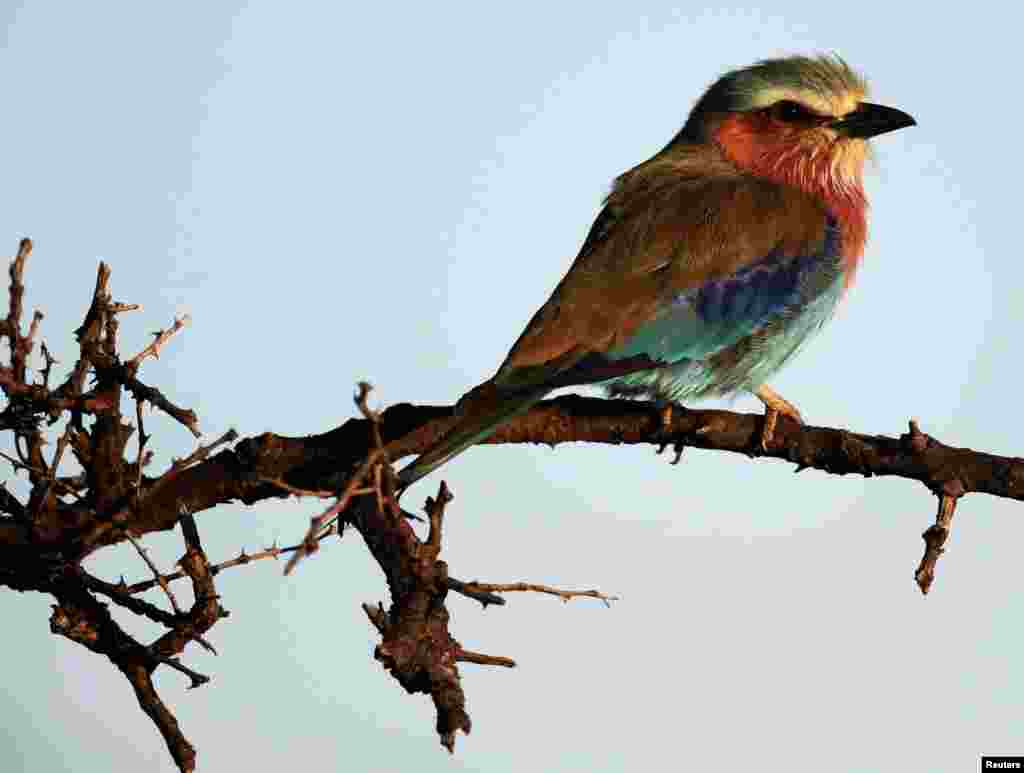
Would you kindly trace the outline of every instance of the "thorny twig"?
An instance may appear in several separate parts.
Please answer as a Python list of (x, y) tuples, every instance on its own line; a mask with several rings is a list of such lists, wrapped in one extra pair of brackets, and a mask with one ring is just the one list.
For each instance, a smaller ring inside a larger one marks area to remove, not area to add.
[(284, 569), (284, 575), (289, 575), (295, 568), (301, 560), (317, 551), (319, 547), (319, 542), (332, 530), (339, 515), (348, 506), (366, 475), (381, 458), (380, 450), (376, 450), (370, 454), (354, 476), (350, 479), (348, 484), (336, 503), (318, 515), (311, 518), (310, 525), (299, 547), (288, 561)]
[(132, 375), (138, 370), (142, 362), (148, 357), (159, 359), (160, 350), (175, 334), (188, 325), (191, 320), (190, 315), (184, 315), (180, 317), (176, 317), (171, 327), (154, 333), (154, 339), (149, 345), (128, 361), (127, 365)]
[[(299, 549), (295, 551), (284, 568), (284, 574), (289, 575), (302, 560), (318, 550), (320, 541), (335, 528), (336, 523), (353, 498), (369, 491), (376, 493), (378, 508), (383, 513), (385, 499), (394, 510), (399, 512), (394, 496), (394, 482), (380, 430), (380, 415), (368, 407), (367, 399), (372, 387), (369, 382), (359, 382), (355, 401), (365, 418), (370, 422), (374, 447), (357, 470), (350, 478), (335, 504), (311, 519), (309, 527)], [(368, 489), (361, 486), (370, 474), (374, 475), (374, 486)]]
[[(150, 673), (161, 663), (187, 675), (195, 687), (209, 679), (181, 663), (177, 656), (192, 639), (215, 653), (203, 635), (222, 614), (196, 538), (181, 562), (184, 571), (193, 578), (196, 604), (185, 612), (130, 527), (137, 526), (139, 535), (149, 530), (131, 517), (144, 514), (141, 470), (148, 458), (145, 448), (148, 437), (142, 422), (143, 399), (170, 413), (195, 431), (194, 414), (177, 408), (134, 376), (144, 357), (155, 355), (174, 331), (161, 336), (134, 359), (122, 365), (117, 349), (117, 314), (139, 308), (133, 304), (113, 303), (108, 289), (110, 267), (100, 262), (91, 303), (77, 334), (80, 355), (63, 385), (50, 389), (52, 369), (58, 362), (44, 342), (40, 347), (44, 364), (36, 383), (29, 380), (27, 364), (38, 337), (43, 314), (35, 311), (24, 336), (21, 332), (24, 289), (23, 273), (32, 244), (25, 238), (10, 266), (10, 304), (6, 318), (0, 321), (0, 334), (9, 340), (10, 367), (0, 367), (0, 385), (9, 401), (3, 415), (4, 427), (13, 430), (15, 457), (5, 455), (18, 470), (27, 469), (32, 490), (27, 507), (5, 491), (0, 500), (11, 521), (18, 524), (18, 538), (28, 542), (27, 552), (17, 560), (28, 571), (21, 575), (15, 566), (0, 566), (0, 576), (9, 587), (51, 593), (58, 602), (51, 620), (51, 630), (111, 659), (132, 684), (140, 705), (160, 731), (181, 771), (193, 770), (195, 751), (182, 734), (175, 718), (157, 695)], [(114, 541), (128, 539), (140, 553), (171, 602), (173, 612), (167, 612), (127, 594), (124, 585), (110, 585), (86, 573), (80, 563), (96, 546), (88, 537), (116, 527)], [(147, 648), (120, 628), (94, 594), (101, 594), (133, 612), (167, 627), (169, 631)], [(133, 466), (125, 457), (125, 446), (134, 428), (121, 422), (120, 401), (123, 388), (136, 397), (140, 450)], [(43, 453), (46, 441), (39, 427), (44, 419), (52, 425), (66, 413), (70, 415), (49, 463)], [(168, 470), (170, 478), (209, 457), (209, 446)], [(58, 473), (69, 447), (83, 472), (63, 479)], [(72, 505), (51, 494), (53, 489), (76, 497)], [(28, 552), (38, 554), (38, 566), (29, 569)], [(168, 483), (166, 476), (155, 482), (148, 494)], [(92, 373), (96, 386), (88, 393), (84, 386)], [(89, 426), (81, 420), (85, 412), (96, 418)]]
[(465, 583), (464, 590), (470, 593), (496, 593), (519, 592), (532, 592), (553, 595), (561, 598), (564, 603), (574, 598), (581, 597), (595, 598), (603, 602), (606, 606), (611, 607), (611, 602), (620, 600), (620, 597), (607, 595), (597, 590), (565, 590), (545, 585), (521, 582), (505, 584), (483, 583), (475, 582)]
[[(251, 554), (245, 552), (244, 547), (236, 557), (217, 564), (211, 565), (209, 569), (211, 575), (215, 576), (225, 569), (249, 564), (258, 561), (272, 558), (276, 560), (280, 555), (290, 553), (300, 549), (302, 544), (285, 547), (279, 547), (275, 544), (268, 548)], [(160, 584), (157, 578), (125, 586), (125, 592), (129, 594), (137, 594), (147, 591)], [(187, 577), (185, 572), (180, 570), (162, 576), (163, 581), (170, 582)]]
[(168, 598), (175, 613), (179, 615), (182, 614), (182, 610), (178, 603), (176, 598), (171, 590), (165, 576), (161, 574), (149, 556), (148, 552), (130, 532), (126, 532), (126, 536), (139, 555), (147, 565), (153, 574), (155, 580)]
[(238, 439), (238, 433), (233, 427), (211, 443), (200, 446), (188, 456), (183, 459), (173, 461), (170, 468), (158, 479), (154, 483), (147, 495), (152, 496), (154, 491), (171, 482), (184, 471), (209, 458), (213, 452), (222, 446), (232, 443)]

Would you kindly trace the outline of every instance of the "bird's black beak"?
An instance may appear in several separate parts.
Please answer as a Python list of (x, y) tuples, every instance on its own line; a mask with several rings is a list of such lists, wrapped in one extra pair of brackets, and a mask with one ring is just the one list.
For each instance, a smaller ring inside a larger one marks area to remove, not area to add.
[(907, 113), (897, 109), (873, 103), (861, 102), (855, 110), (826, 124), (831, 128), (846, 136), (865, 139), (903, 128), (916, 125), (915, 119)]

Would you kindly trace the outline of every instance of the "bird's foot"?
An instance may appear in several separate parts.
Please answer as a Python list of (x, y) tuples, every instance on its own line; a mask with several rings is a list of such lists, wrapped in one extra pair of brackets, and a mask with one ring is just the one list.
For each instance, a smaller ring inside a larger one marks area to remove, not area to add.
[(661, 432), (668, 432), (671, 427), (674, 411), (674, 405), (670, 402), (657, 401), (655, 404), (657, 409), (660, 423), (660, 428)]
[(660, 426), (656, 434), (660, 441), (660, 446), (655, 450), (658, 455), (664, 452), (667, 447), (671, 445), (675, 454), (671, 464), (675, 465), (680, 462), (685, 446), (678, 437), (672, 438), (671, 429), (675, 412), (685, 412), (685, 407), (678, 403), (665, 400), (655, 400), (654, 404)]
[(799, 424), (803, 425), (803, 419), (798, 409), (767, 385), (762, 385), (754, 393), (757, 398), (761, 400), (765, 407), (765, 419), (760, 442), (762, 450), (768, 451), (773, 438), (779, 414), (783, 414), (791, 418)]

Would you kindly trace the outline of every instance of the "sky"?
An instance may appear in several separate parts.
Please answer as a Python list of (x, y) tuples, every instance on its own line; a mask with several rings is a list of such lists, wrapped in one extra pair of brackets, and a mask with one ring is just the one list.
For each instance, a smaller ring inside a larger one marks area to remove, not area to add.
[[(111, 263), (114, 299), (145, 307), (121, 323), (123, 353), (132, 355), (180, 313), (194, 321), (141, 376), (198, 413), (207, 440), (234, 426), (242, 435), (322, 433), (352, 417), (354, 383), (371, 380), (375, 404), (448, 403), (490, 375), (571, 262), (614, 176), (656, 152), (678, 129), (701, 90), (725, 70), (778, 54), (836, 51), (869, 77), (875, 100), (913, 113), (920, 126), (879, 138), (868, 177), (873, 230), (858, 281), (836, 319), (772, 383), (814, 424), (897, 436), (913, 416), (940, 441), (1005, 455), (1023, 454), (1018, 400), (1021, 263), (1018, 254), (1020, 153), (1006, 150), (1024, 116), (1015, 98), (1019, 11), (989, 2), (915, 9), (914, 4), (781, 2), (768, 7), (659, 2), (464, 4), (6, 2), (0, 5), (0, 89), (8, 112), (0, 128), (5, 183), (0, 187), (0, 254), (32, 236), (26, 305), (44, 310), (43, 338), (67, 369), (100, 259)], [(158, 670), (156, 683), (198, 752), (198, 770), (248, 769), (478, 771), (609, 771), (754, 767), (800, 771), (972, 770), (982, 753), (1024, 753), (1021, 505), (976, 494), (962, 500), (929, 598), (912, 581), (936, 500), (917, 482), (801, 473), (784, 463), (690, 450), (677, 468), (645, 447), (564, 446), (475, 448), (444, 468), (453, 493), (443, 554), (456, 578), (540, 582), (619, 594), (616, 605), (515, 595), (503, 609), (451, 598), (452, 632), (469, 649), (516, 658), (517, 670), (461, 667), (474, 729), (451, 757), (438, 745), (429, 698), (406, 695), (372, 658), (376, 637), (359, 604), (388, 599), (381, 574), (357, 536), (332, 543), (286, 579), (273, 561), (222, 573), (217, 584), (230, 617), (209, 633), (219, 658), (190, 646), (183, 660), (213, 680), (194, 692), (178, 672)], [(5, 670), (0, 696), (0, 765), (6, 771), (175, 770), (160, 737), (110, 663), (49, 632), (50, 597), (3, 593)], [(298, 540), (319, 502), (285, 500), (205, 511), (196, 519), (212, 560)], [(188, 431), (154, 414), (146, 421), (159, 466), (194, 449)], [(88, 568), (107, 578), (145, 579), (147, 568), (122, 545), (91, 559)], [(179, 533), (146, 538), (154, 557), (169, 569), (183, 551)], [(158, 629), (116, 612), (125, 627), (150, 639)], [(433, 475), (403, 501), (434, 493)], [(736, 410), (760, 410), (753, 398), (738, 397)]]

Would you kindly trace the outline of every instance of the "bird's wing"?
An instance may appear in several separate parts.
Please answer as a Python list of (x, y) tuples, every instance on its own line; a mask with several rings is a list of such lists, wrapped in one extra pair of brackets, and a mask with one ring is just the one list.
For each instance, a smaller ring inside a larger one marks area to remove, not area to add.
[[(685, 356), (701, 358), (745, 335), (789, 302), (807, 262), (837, 250), (835, 229), (823, 205), (795, 189), (746, 176), (736, 175), (716, 177), (678, 177), (616, 187), (594, 224), (573, 266), (516, 342), (492, 383), (502, 391), (532, 388), (545, 384), (564, 384), (574, 367), (578, 370), (597, 356), (657, 355), (665, 324), (673, 328), (672, 354), (680, 355), (680, 336), (691, 336)], [(678, 310), (684, 300), (685, 315)]]
[(496, 375), (461, 398), (457, 423), (440, 442), (398, 474), (403, 488), (489, 435), (502, 423), (524, 411), (555, 387), (619, 378), (682, 357), (702, 357), (724, 348), (800, 299), (809, 265), (837, 251), (834, 230), (824, 209), (813, 200), (795, 190), (735, 174), (720, 177), (667, 175), (653, 182), (643, 177), (637, 185), (619, 183), (595, 222), (573, 266), (519, 338)]

